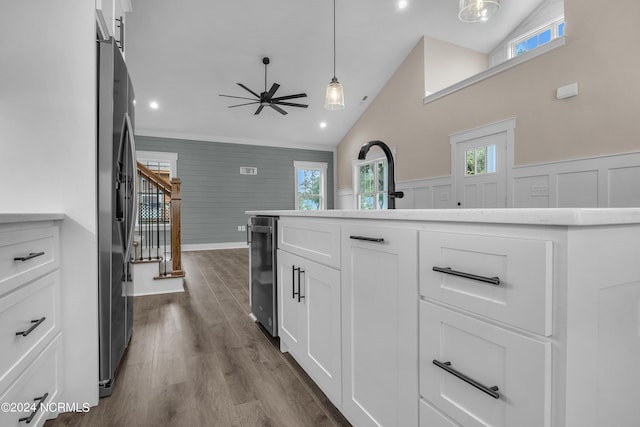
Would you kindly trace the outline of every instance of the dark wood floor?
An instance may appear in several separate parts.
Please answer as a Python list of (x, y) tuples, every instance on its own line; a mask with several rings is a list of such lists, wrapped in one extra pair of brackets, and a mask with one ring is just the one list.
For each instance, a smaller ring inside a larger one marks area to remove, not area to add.
[(190, 252), (183, 253), (187, 292), (135, 298), (134, 334), (128, 351), (119, 371), (114, 392), (111, 397), (100, 399), (99, 405), (85, 414), (61, 414), (56, 420), (48, 421), (46, 427), (71, 426), (288, 426), (349, 426), (349, 424), (288, 354), (282, 354), (248, 316), (248, 249)]

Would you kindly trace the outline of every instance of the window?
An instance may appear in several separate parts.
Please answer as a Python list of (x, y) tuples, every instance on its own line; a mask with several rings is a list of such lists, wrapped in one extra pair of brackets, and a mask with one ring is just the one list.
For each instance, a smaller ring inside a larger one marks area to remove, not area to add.
[(496, 145), (476, 147), (465, 151), (466, 165), (465, 175), (467, 176), (492, 173), (496, 173)]
[[(367, 160), (362, 160), (356, 159), (352, 160), (353, 187), (354, 203), (355, 208), (359, 210), (379, 210), (388, 208), (388, 167), (386, 158), (383, 152), (377, 149), (369, 152)], [(391, 147), (391, 151), (395, 158), (396, 149)]]
[(295, 210), (322, 210), (326, 209), (326, 183), (327, 163), (294, 161), (295, 177)]
[[(170, 223), (170, 196), (166, 195), (158, 190), (156, 186), (139, 174), (137, 195), (138, 201), (138, 223)], [(168, 182), (175, 176), (177, 159), (177, 153), (153, 152), (137, 151), (136, 154), (137, 161), (158, 177)]]
[(548, 24), (541, 27), (518, 38), (510, 43), (510, 57), (512, 58), (532, 50), (549, 42), (554, 39), (564, 36), (565, 27), (564, 16)]

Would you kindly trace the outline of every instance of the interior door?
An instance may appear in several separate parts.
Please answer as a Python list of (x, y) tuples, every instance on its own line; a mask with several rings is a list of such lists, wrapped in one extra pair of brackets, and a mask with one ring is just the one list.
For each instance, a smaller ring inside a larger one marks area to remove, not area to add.
[(507, 131), (455, 143), (455, 168), (456, 208), (503, 208), (507, 206), (506, 144), (507, 138)]

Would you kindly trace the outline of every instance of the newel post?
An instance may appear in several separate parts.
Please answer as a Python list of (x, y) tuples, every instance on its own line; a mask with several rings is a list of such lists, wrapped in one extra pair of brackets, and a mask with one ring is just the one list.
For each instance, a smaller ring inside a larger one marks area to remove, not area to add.
[(171, 244), (172, 270), (172, 275), (184, 275), (181, 264), (181, 194), (180, 190), (181, 180), (178, 178), (172, 178), (171, 181)]

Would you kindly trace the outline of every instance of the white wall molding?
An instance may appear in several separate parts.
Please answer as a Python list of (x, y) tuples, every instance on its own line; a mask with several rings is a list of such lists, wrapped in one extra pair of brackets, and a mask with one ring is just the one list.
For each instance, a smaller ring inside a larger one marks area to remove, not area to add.
[(140, 136), (171, 139), (186, 140), (200, 142), (210, 142), (225, 143), (274, 147), (324, 151), (333, 151), (338, 143), (332, 144), (324, 144), (320, 142), (313, 144), (305, 144), (292, 142), (237, 138), (233, 137), (224, 136), (206, 135), (177, 132), (161, 131), (137, 128), (136, 131), (136, 136)]
[(513, 207), (640, 207), (640, 151), (606, 156), (514, 167), (512, 173)]
[[(640, 207), (640, 152), (632, 152), (605, 156), (513, 167), (509, 175), (509, 188), (508, 207), (523, 208), (588, 207)], [(404, 198), (396, 200), (398, 209), (423, 209), (454, 208), (454, 189), (451, 175), (424, 179), (398, 182), (395, 187), (406, 194)], [(343, 189), (336, 192), (336, 209), (355, 209), (352, 189)]]

